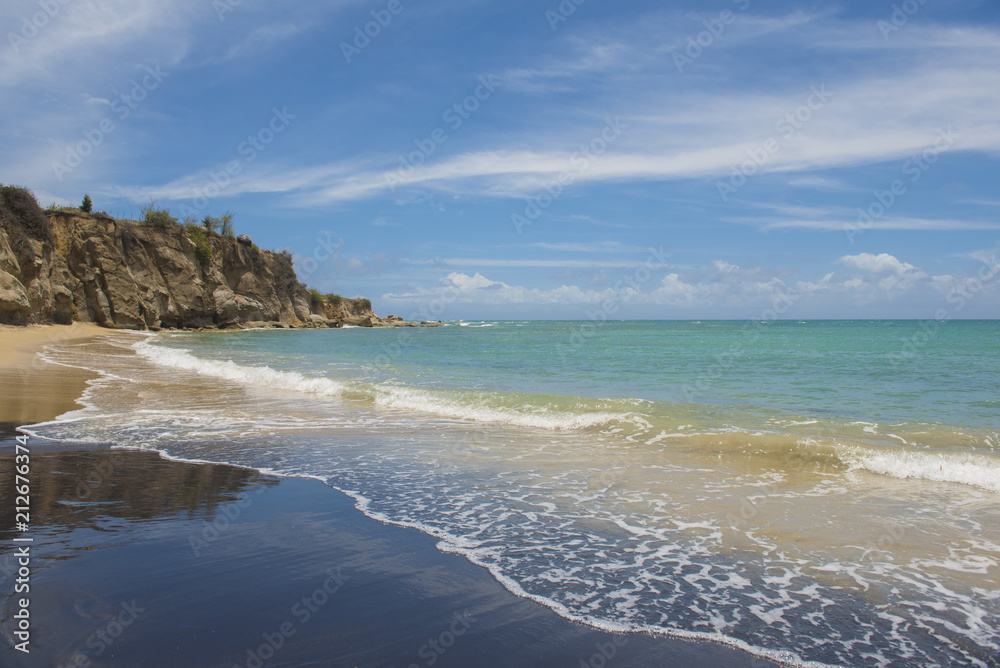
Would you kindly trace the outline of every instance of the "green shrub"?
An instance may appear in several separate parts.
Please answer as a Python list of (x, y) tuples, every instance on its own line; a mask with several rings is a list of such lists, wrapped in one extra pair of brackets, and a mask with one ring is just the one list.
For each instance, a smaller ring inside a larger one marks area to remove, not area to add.
[(79, 208), (81, 212), (87, 213), (91, 213), (93, 204), (89, 194), (85, 194), (83, 198), (82, 202)]
[(356, 304), (363, 310), (370, 310), (372, 305), (370, 300), (366, 298), (356, 299)]
[(321, 293), (317, 290), (313, 289), (309, 289), (311, 305), (314, 306), (324, 303), (324, 299)]
[(209, 232), (218, 232), (220, 225), (220, 219), (210, 216), (205, 216), (201, 222), (202, 226)]
[(330, 293), (324, 296), (327, 302), (335, 306), (340, 306), (343, 302), (344, 298), (342, 296), (332, 293)]
[(156, 227), (164, 228), (177, 225), (178, 221), (175, 217), (171, 216), (169, 210), (165, 209), (158, 209), (155, 201), (151, 201), (141, 208), (143, 219), (146, 223)]
[(195, 253), (196, 258), (202, 266), (206, 266), (211, 262), (212, 254), (212, 250), (209, 238), (209, 233), (206, 229), (195, 224), (189, 224), (185, 226), (189, 236), (196, 246)]

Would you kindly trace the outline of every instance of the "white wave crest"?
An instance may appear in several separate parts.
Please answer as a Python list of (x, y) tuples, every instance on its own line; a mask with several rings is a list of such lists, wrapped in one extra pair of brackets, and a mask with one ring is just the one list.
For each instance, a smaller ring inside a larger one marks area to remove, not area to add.
[(160, 366), (185, 370), (246, 385), (304, 392), (324, 396), (339, 397), (344, 393), (345, 384), (325, 378), (312, 378), (296, 372), (278, 371), (267, 366), (261, 367), (250, 367), (239, 365), (231, 361), (221, 361), (200, 359), (192, 355), (186, 349), (175, 349), (156, 346), (143, 341), (135, 345), (137, 353), (154, 363)]
[(400, 386), (382, 385), (377, 388), (375, 404), (387, 408), (414, 410), (446, 417), (486, 423), (494, 423), (551, 430), (580, 430), (632, 418), (629, 414), (602, 412), (577, 413), (565, 411), (550, 411), (540, 407), (530, 410), (491, 406), (453, 399), (440, 392)]
[(878, 451), (859, 448), (845, 448), (840, 454), (842, 459), (854, 468), (901, 479), (917, 479), (964, 484), (1000, 494), (1000, 458), (984, 454), (957, 452)]
[(541, 407), (504, 407), (488, 406), (471, 394), (464, 398), (450, 397), (448, 392), (392, 385), (367, 386), (346, 384), (326, 378), (314, 378), (296, 372), (275, 370), (269, 367), (242, 366), (233, 362), (199, 359), (184, 349), (167, 348), (143, 342), (134, 346), (139, 354), (159, 366), (184, 370), (245, 385), (310, 393), (322, 396), (341, 397), (350, 389), (350, 396), (370, 398), (379, 407), (425, 413), (441, 417), (486, 423), (539, 428), (550, 430), (580, 430), (620, 421), (632, 420), (632, 416), (627, 413), (551, 411)]

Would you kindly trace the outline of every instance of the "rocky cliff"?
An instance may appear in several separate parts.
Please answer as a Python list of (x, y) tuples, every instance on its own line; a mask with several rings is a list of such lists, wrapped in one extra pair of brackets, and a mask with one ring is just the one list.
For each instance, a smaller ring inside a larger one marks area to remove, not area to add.
[(227, 328), (268, 324), (284, 326), (338, 326), (342, 320), (376, 324), (380, 321), (366, 300), (343, 300), (336, 310), (323, 301), (317, 302), (297, 279), (289, 254), (260, 250), (251, 243), (178, 225), (155, 226), (72, 211), (42, 211), (28, 190), (3, 186), (0, 190), (0, 322), (13, 324), (83, 321), (118, 328), (144, 329), (175, 328)]

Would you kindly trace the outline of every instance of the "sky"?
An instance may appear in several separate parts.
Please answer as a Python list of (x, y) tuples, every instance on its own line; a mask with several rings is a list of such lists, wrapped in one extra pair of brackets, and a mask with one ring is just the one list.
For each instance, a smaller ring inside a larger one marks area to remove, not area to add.
[(234, 212), (236, 228), (264, 248), (292, 250), (300, 280), (321, 292), (370, 297), (377, 313), (424, 319), (624, 319), (994, 318), (1000, 316), (1000, 8), (996, 0), (814, 3), (749, 0), (678, 2), (575, 0), (285, 0), (6, 0), (0, 8), (0, 182), (30, 187), (42, 204), (77, 204), (88, 192), (96, 209), (132, 219), (151, 200), (182, 218)]

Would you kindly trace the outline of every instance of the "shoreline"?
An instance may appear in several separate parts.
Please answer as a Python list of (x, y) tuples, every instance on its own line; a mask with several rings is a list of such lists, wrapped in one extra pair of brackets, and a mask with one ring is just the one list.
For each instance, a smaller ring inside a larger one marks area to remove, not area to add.
[[(460, 555), (439, 551), (436, 537), (367, 517), (347, 495), (315, 479), (274, 477), (233, 465), (180, 461), (149, 451), (111, 449), (111, 444), (51, 443), (31, 438), (33, 562), (40, 574), (32, 580), (35, 657), (22, 663), (24, 655), (6, 647), (11, 665), (35, 666), (41, 653), (55, 666), (75, 665), (85, 659), (105, 665), (193, 665), (244, 666), (255, 663), (247, 652), (262, 647), (262, 639), (289, 620), (290, 592), (322, 586), (330, 563), (344, 564), (344, 586), (320, 615), (329, 618), (281, 641), (280, 659), (294, 665), (338, 658), (336, 665), (466, 666), (647, 666), (661, 665), (759, 667), (776, 665), (728, 645), (638, 633), (618, 634), (566, 619), (546, 606), (508, 591), (490, 572)], [(74, 411), (92, 373), (44, 362), (34, 354), (50, 341), (83, 343), (112, 330), (95, 326), (0, 327), (6, 374), (19, 372), (19, 405), (5, 404), (1, 419), (13, 427), (54, 419), (66, 407)], [(85, 641), (121, 601), (154, 611), (148, 624), (138, 624), (104, 657)], [(0, 496), (5, 514), (13, 507), (13, 440), (0, 437)], [(14, 586), (9, 574), (14, 532), (0, 528), (0, 586), (8, 597)], [(4, 612), (0, 625), (8, 633), (12, 619)]]
[[(415, 530), (377, 522), (361, 514), (349, 497), (314, 479), (273, 477), (235, 466), (175, 461), (146, 450), (74, 450), (32, 455), (33, 494), (42, 501), (33, 512), (32, 578), (33, 658), (5, 646), (5, 658), (14, 666), (97, 664), (111, 666), (257, 666), (271, 658), (283, 665), (418, 666), (688, 666), (761, 667), (776, 665), (725, 645), (635, 633), (617, 634), (564, 619), (546, 607), (510, 593), (485, 570), (459, 555), (440, 552), (435, 538)], [(0, 529), (0, 588), (14, 586), (8, 569), (14, 532)], [(0, 479), (3, 512), (14, 504), (9, 475)], [(118, 618), (123, 628), (119, 639), (107, 643), (87, 640), (114, 635), (107, 627)], [(6, 472), (13, 460), (4, 447), (0, 468)], [(11, 621), (6, 611), (0, 624), (7, 628)]]

